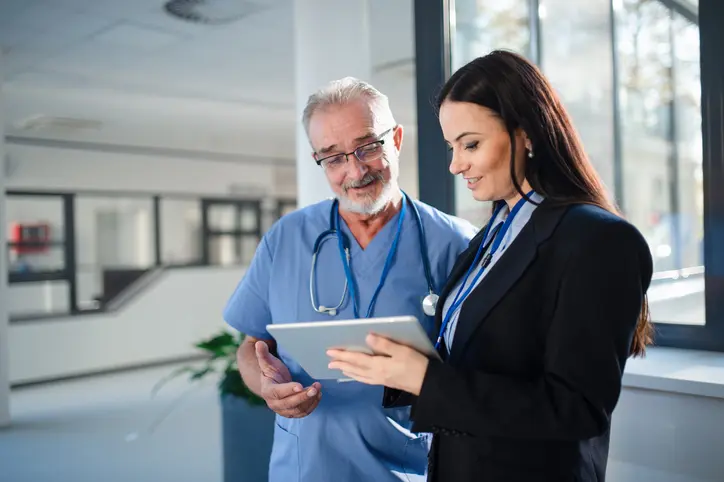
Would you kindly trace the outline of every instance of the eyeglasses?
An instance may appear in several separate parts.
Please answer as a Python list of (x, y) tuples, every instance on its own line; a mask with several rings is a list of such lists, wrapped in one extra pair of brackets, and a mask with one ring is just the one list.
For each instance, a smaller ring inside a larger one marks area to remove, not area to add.
[(341, 169), (347, 164), (348, 156), (353, 155), (362, 163), (368, 163), (376, 161), (383, 157), (384, 152), (383, 147), (385, 142), (382, 138), (394, 130), (398, 126), (395, 126), (381, 133), (375, 141), (360, 146), (352, 152), (335, 154), (321, 159), (316, 159), (317, 165), (329, 171), (335, 171)]

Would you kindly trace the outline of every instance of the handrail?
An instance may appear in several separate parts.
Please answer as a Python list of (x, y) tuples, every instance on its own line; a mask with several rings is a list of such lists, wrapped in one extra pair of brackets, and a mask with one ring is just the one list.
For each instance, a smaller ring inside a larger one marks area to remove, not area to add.
[(118, 293), (104, 305), (104, 311), (116, 311), (126, 304), (147, 288), (153, 283), (159, 279), (166, 269), (165, 267), (155, 267), (148, 270)]

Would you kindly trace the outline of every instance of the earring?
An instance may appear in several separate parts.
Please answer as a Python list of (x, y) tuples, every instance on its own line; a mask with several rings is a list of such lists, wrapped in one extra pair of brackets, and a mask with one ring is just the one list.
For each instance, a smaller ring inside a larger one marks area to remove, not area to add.
[(534, 156), (534, 154), (532, 148), (529, 148), (528, 151), (528, 156), (531, 160)]

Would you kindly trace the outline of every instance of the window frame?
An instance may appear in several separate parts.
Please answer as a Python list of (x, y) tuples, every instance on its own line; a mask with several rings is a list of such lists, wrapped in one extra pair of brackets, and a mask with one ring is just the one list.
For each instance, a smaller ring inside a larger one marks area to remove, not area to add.
[[(235, 249), (238, 253), (241, 249), (242, 239), (251, 238), (255, 239), (257, 243), (260, 242), (263, 234), (262, 223), (262, 212), (261, 201), (257, 199), (249, 199), (201, 198), (202, 226), (202, 258), (201, 263), (205, 266), (212, 266), (211, 259), (211, 244), (212, 240), (222, 237), (230, 237), (234, 239), (235, 245)], [(216, 229), (210, 225), (210, 210), (216, 206), (229, 206), (234, 208), (236, 212), (234, 229)], [(241, 212), (249, 207), (254, 212), (255, 220), (255, 227), (252, 229), (243, 229), (240, 225), (240, 216)]]
[[(689, 325), (654, 321), (656, 326), (655, 346), (714, 351), (724, 351), (724, 253), (724, 239), (724, 190), (716, 187), (724, 185), (724, 65), (720, 60), (720, 46), (724, 44), (724, 3), (719, 0), (699, 0), (699, 18), (703, 159), (705, 318), (705, 325)], [(451, 58), (455, 18), (455, 0), (445, 0), (437, 3), (416, 1), (414, 5), (418, 134), (418, 176), (420, 200), (448, 213), (455, 214), (455, 187), (453, 178), (448, 171), (446, 149), (432, 105), (436, 93), (449, 77), (452, 69)], [(614, 96), (614, 139), (616, 194), (619, 199), (622, 194), (621, 143), (618, 109), (618, 92)], [(538, 10), (538, 0), (529, 0), (531, 8), (531, 34), (536, 36), (534, 57), (538, 64), (545, 51), (540, 41)], [(614, 57), (614, 83), (618, 74), (615, 55), (616, 37), (613, 4), (610, 0), (611, 52)], [(659, 0), (665, 6), (680, 14), (680, 8), (684, 8), (679, 0)]]
[(724, 44), (724, 4), (717, 0), (699, 0), (699, 16), (702, 122), (704, 213), (704, 232), (705, 326), (656, 322), (656, 345), (663, 346), (724, 352), (724, 285), (724, 249), (715, 247), (724, 245), (724, 192), (720, 187), (724, 181), (724, 67), (721, 63), (720, 46)]
[[(7, 190), (5, 193), (6, 197), (24, 197), (59, 198), (62, 206), (63, 241), (50, 243), (51, 247), (62, 249), (64, 267), (60, 270), (50, 270), (25, 273), (8, 273), (8, 286), (23, 283), (29, 283), (53, 281), (65, 281), (68, 286), (68, 305), (70, 314), (76, 314), (80, 312), (77, 301), (77, 269), (75, 255), (75, 197), (74, 193), (36, 191), (32, 190)], [(8, 256), (6, 252), (17, 244), (5, 242), (6, 246), (4, 256)]]

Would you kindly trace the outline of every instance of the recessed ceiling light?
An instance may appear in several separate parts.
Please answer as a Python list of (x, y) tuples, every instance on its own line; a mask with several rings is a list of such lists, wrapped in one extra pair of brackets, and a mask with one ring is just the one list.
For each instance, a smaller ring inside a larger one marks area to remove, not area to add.
[(262, 7), (256, 4), (241, 0), (169, 0), (164, 4), (164, 9), (173, 16), (187, 21), (206, 24), (221, 24), (233, 22), (251, 14), (261, 11)]
[(27, 131), (51, 128), (57, 128), (75, 130), (97, 130), (102, 128), (102, 122), (97, 120), (48, 115), (44, 114), (40, 114), (22, 120), (15, 123), (15, 127), (19, 130)]

